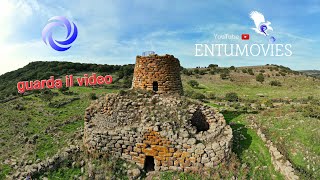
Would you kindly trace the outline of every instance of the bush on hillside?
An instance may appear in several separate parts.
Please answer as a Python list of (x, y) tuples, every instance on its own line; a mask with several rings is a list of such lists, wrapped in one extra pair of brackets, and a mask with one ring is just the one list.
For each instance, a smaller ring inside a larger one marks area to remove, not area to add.
[(43, 101), (50, 102), (51, 102), (52, 98), (53, 100), (54, 94), (50, 89), (45, 89), (41, 91), (41, 93), (40, 97)]
[(280, 72), (278, 73), (282, 76), (286, 76), (286, 73), (284, 72)]
[(237, 93), (233, 92), (229, 92), (231, 93), (227, 93), (225, 96), (225, 100), (232, 102), (238, 101), (239, 98), (238, 97)]
[(93, 100), (97, 99), (97, 97), (95, 93), (90, 93), (89, 96), (90, 99)]
[(215, 75), (216, 73), (216, 71), (215, 70), (211, 70), (208, 72), (212, 75)]
[(254, 75), (253, 69), (249, 68), (247, 71), (250, 75)]
[(264, 77), (262, 73), (259, 73), (256, 77), (256, 81), (261, 82), (259, 83), (263, 83), (265, 78)]
[(191, 70), (184, 69), (183, 68), (182, 73), (188, 76), (192, 75), (193, 74)]
[(312, 102), (314, 103), (309, 104), (302, 109), (302, 114), (306, 117), (308, 117), (320, 119), (320, 103), (316, 103)]
[(60, 88), (59, 87), (59, 91), (62, 93), (63, 93), (69, 90), (69, 87), (63, 86)]
[(209, 66), (207, 67), (212, 68), (217, 68), (219, 66), (216, 64), (209, 64)]
[(186, 90), (185, 92), (184, 90), (184, 95), (187, 97), (192, 98), (192, 96), (194, 93), (194, 91), (193, 90), (189, 91), (191, 90)]
[(234, 67), (236, 66), (232, 66), (228, 69), (233, 70), (237, 69)]
[(200, 70), (199, 73), (201, 75), (205, 75), (206, 73), (206, 71), (204, 70)]
[(216, 94), (211, 92), (210, 92), (208, 93), (207, 94), (207, 98), (210, 99), (216, 99)]
[(270, 83), (271, 86), (281, 86), (281, 82), (276, 80), (272, 81)]
[(224, 80), (229, 79), (229, 74), (227, 73), (221, 73), (220, 76), (220, 78)]
[(194, 92), (192, 96), (193, 99), (201, 100), (202, 101), (206, 98), (204, 94), (198, 92)]
[(198, 88), (199, 84), (196, 80), (189, 80), (188, 83), (192, 88)]

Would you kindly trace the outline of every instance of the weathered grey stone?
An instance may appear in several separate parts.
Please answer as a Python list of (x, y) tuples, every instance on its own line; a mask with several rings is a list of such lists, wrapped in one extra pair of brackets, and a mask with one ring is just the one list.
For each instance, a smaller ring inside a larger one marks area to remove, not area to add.
[(190, 138), (187, 142), (187, 144), (192, 145), (196, 143), (196, 139), (194, 138)]
[(196, 145), (196, 149), (203, 150), (205, 149), (205, 145), (201, 143), (199, 143)]

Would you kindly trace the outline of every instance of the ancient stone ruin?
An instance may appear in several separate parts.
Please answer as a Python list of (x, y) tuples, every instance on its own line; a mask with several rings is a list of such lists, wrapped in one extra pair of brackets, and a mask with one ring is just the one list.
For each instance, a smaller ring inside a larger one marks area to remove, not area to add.
[[(86, 110), (85, 115), (84, 136), (83, 141), (88, 153), (96, 157), (105, 155), (119, 157), (135, 164), (146, 171), (180, 170), (181, 171), (200, 171), (205, 168), (213, 167), (228, 159), (231, 153), (232, 131), (229, 125), (227, 125), (222, 114), (210, 107), (198, 102), (189, 100), (185, 97), (177, 95), (182, 93), (182, 87), (179, 73), (180, 69), (179, 60), (170, 55), (162, 56), (152, 55), (147, 57), (137, 57), (137, 62), (134, 74), (133, 89), (115, 94), (109, 94), (92, 103)], [(153, 82), (158, 82), (158, 89), (153, 88)], [(158, 93), (159, 91), (164, 92), (172, 92), (176, 95), (169, 93)]]
[(139, 89), (152, 90), (159, 93), (175, 93), (182, 94), (183, 91), (180, 74), (180, 65), (179, 60), (172, 55), (159, 56), (156, 54), (152, 54), (148, 56), (136, 56), (136, 62), (134, 71), (134, 75), (132, 84), (132, 88)]

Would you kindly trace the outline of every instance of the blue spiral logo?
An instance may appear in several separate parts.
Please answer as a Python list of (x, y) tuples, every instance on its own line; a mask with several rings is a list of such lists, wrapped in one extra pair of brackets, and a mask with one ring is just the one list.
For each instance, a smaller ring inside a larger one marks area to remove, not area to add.
[[(72, 26), (68, 19), (62, 16), (54, 16), (47, 21), (50, 22), (46, 25), (42, 31), (42, 39), (45, 43), (47, 46), (47, 40), (48, 38), (49, 45), (54, 49), (58, 51), (64, 51), (68, 50), (71, 46), (70, 44), (77, 38), (78, 32), (77, 27), (72, 21)], [(68, 32), (67, 35), (66, 40), (62, 41), (54, 40), (52, 36), (52, 29), (58, 26), (66, 27)], [(72, 35), (71, 33), (72, 31)]]

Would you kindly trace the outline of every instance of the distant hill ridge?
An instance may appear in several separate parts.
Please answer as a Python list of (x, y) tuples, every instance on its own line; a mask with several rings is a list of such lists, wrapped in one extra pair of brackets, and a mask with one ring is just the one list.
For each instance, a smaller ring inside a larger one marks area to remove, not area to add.
[(299, 71), (302, 72), (310, 76), (316, 77), (320, 78), (320, 70), (303, 70)]
[[(120, 65), (95, 64), (89, 63), (60, 62), (60, 61), (35, 61), (37, 62), (32, 62), (22, 68), (6, 73), (0, 76), (0, 100), (11, 98), (18, 95), (16, 86), (17, 82), (22, 81), (29, 81), (34, 80), (47, 79), (51, 76), (59, 77), (66, 75), (83, 73), (94, 72), (102, 74), (112, 74), (116, 75), (118, 80), (121, 79), (125, 79), (131, 81), (132, 76), (134, 67), (134, 64)], [(218, 65), (211, 64), (207, 67), (202, 67), (190, 68), (193, 69), (200, 69), (198, 70), (209, 68), (230, 69), (236, 68), (240, 70), (245, 69), (251, 69), (259, 71), (264, 70), (262, 69), (278, 68), (282, 70), (290, 71), (299, 74), (299, 72), (290, 70), (292, 69), (280, 65), (268, 65), (256, 66), (234, 67), (235, 66), (227, 67), (218, 67)], [(320, 71), (314, 70), (308, 71), (299, 71), (311, 76), (320, 77)], [(186, 70), (185, 68), (181, 68), (181, 70)]]

